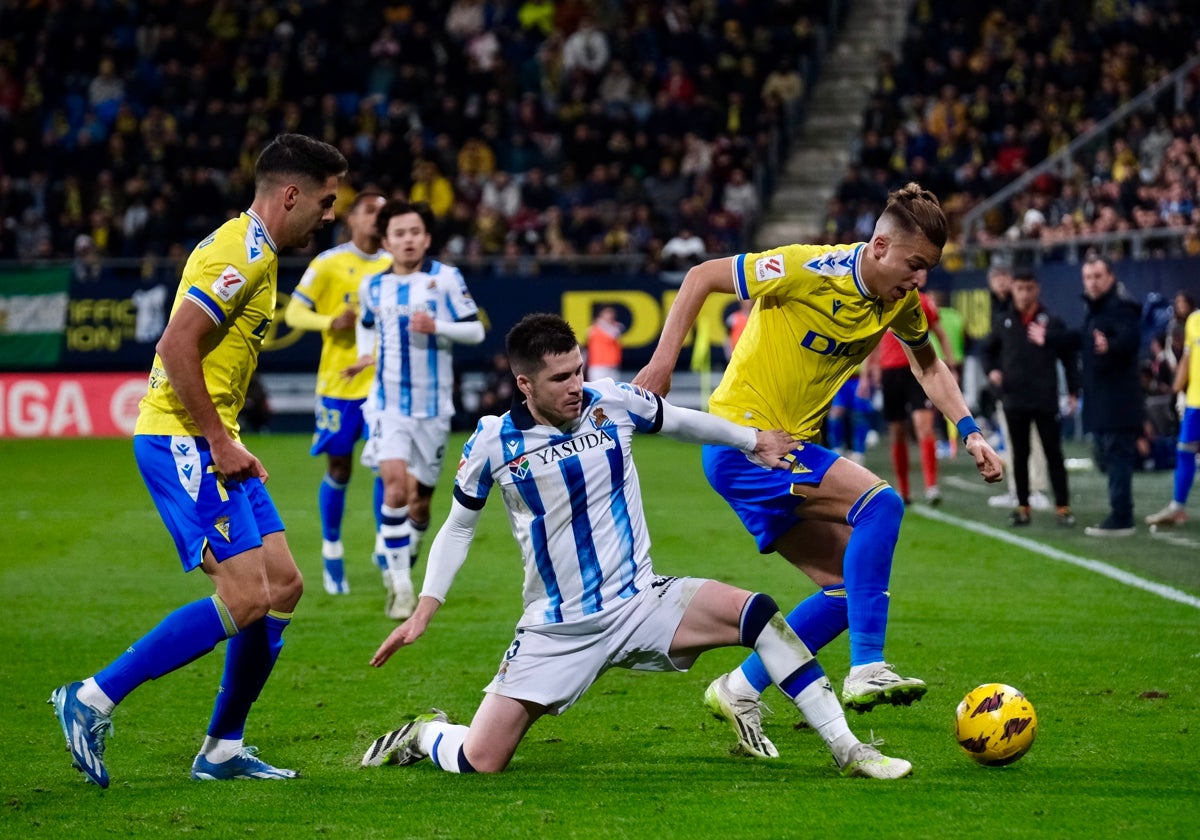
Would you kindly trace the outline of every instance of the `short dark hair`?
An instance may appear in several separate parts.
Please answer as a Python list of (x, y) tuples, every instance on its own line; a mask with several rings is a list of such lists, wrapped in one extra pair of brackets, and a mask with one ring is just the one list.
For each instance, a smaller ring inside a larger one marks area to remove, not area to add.
[(347, 172), (348, 163), (345, 157), (333, 146), (305, 135), (290, 133), (277, 135), (262, 151), (255, 164), (255, 180), (256, 190), (278, 181), (282, 177), (299, 175), (318, 185), (331, 176), (342, 177)]
[(939, 249), (944, 248), (948, 235), (948, 227), (945, 215), (936, 196), (915, 182), (911, 182), (903, 187), (890, 193), (885, 207), (881, 215), (889, 218), (900, 228), (910, 233), (922, 233), (928, 241)]
[(1088, 251), (1083, 260), (1083, 265), (1086, 266), (1090, 264), (1098, 263), (1103, 264), (1107, 273), (1113, 274), (1113, 265), (1112, 260), (1097, 251)]
[(1027, 268), (1018, 270), (1014, 275), (1012, 280), (1015, 282), (1038, 282), (1037, 278), (1032, 270)]
[(383, 193), (376, 190), (363, 190), (356, 195), (347, 212), (352, 213), (368, 200), (376, 198), (386, 198)]
[(531, 376), (544, 367), (546, 357), (566, 354), (579, 347), (578, 340), (572, 327), (560, 316), (548, 313), (535, 313), (524, 316), (506, 335), (506, 348), (512, 370), (515, 375)]
[(381, 238), (386, 236), (389, 222), (391, 218), (407, 214), (414, 213), (420, 217), (427, 233), (432, 234), (434, 223), (434, 215), (429, 205), (424, 202), (410, 202), (398, 199), (393, 199), (386, 202), (378, 214), (376, 223), (377, 233)]

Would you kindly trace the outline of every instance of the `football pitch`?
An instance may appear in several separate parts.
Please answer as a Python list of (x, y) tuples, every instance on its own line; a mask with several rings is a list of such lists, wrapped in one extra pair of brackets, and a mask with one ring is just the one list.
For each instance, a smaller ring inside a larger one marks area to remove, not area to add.
[[(607, 673), (568, 714), (536, 723), (505, 774), (453, 777), (425, 762), (409, 767), (359, 768), (360, 757), (373, 738), (434, 706), (467, 723), (504, 652), (520, 612), (521, 563), (499, 500), (492, 499), (449, 600), (423, 639), (376, 671), (366, 661), (395, 623), (383, 616), (383, 587), (370, 559), (373, 529), (369, 475), (360, 467), (352, 483), (344, 533), (352, 594), (334, 599), (322, 591), (316, 492), (324, 461), (308, 457), (304, 435), (265, 435), (246, 440), (272, 473), (269, 485), (308, 585), (276, 669), (249, 721), (247, 736), (269, 762), (302, 771), (297, 782), (194, 783), (187, 772), (206, 728), (223, 661), (222, 649), (135, 691), (117, 711), (106, 758), (113, 785), (103, 792), (74, 771), (47, 698), (55, 686), (93, 674), (178, 605), (212, 594), (200, 572), (185, 576), (134, 465), (130, 441), (0, 441), (0, 515), (1, 697), (0, 837), (204, 836), (208, 837), (731, 838), (1193, 837), (1200, 791), (1195, 739), (1200, 726), (1200, 516), (1176, 535), (1097, 541), (1081, 534), (1106, 508), (1102, 477), (1088, 471), (1070, 473), (1079, 526), (1060, 530), (1048, 512), (1014, 533), (964, 456), (943, 463), (945, 504), (933, 511), (918, 503), (905, 518), (892, 579), (887, 658), (931, 686), (921, 703), (848, 718), (860, 738), (885, 738), (884, 752), (913, 761), (913, 776), (893, 783), (841, 778), (816, 734), (795, 728), (799, 713), (772, 688), (765, 728), (783, 756), (768, 762), (730, 753), (736, 739), (700, 703), (707, 682), (742, 659), (740, 650), (710, 651), (686, 674)], [(658, 572), (712, 577), (771, 594), (787, 609), (814, 587), (776, 556), (759, 556), (733, 515), (704, 482), (696, 447), (644, 437), (634, 444)], [(1006, 769), (976, 766), (952, 737), (955, 707), (966, 691), (984, 682), (1008, 682), (1025, 692), (1038, 713), (1038, 739), (1027, 757)], [(1169, 499), (1169, 472), (1135, 477), (1138, 518)], [(821, 661), (838, 689), (849, 663), (845, 637), (821, 652)], [(446, 511), (461, 435), (455, 435), (434, 507), (435, 527)], [(868, 464), (888, 477), (881, 449)]]

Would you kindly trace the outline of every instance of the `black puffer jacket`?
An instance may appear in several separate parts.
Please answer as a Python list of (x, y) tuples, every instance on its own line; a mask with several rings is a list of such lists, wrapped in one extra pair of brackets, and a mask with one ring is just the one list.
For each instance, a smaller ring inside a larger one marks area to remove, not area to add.
[(1005, 407), (1018, 410), (1056, 413), (1058, 409), (1058, 381), (1056, 361), (1062, 361), (1065, 370), (1067, 390), (1070, 394), (1078, 395), (1080, 386), (1077, 355), (1078, 339), (1057, 316), (1052, 315), (1039, 305), (1033, 320), (1046, 326), (1046, 340), (1044, 345), (1033, 344), (1027, 337), (1027, 328), (1019, 313), (1014, 308), (999, 312), (992, 325), (992, 331), (985, 349), (984, 362), (987, 371), (1000, 370), (1003, 376), (1000, 397)]
[[(1086, 312), (1079, 338), (1084, 395), (1083, 418), (1085, 428), (1094, 431), (1123, 431), (1140, 429), (1144, 414), (1144, 397), (1139, 378), (1138, 365), (1141, 308), (1118, 283), (1106, 294), (1095, 300), (1084, 297)], [(1108, 339), (1109, 351), (1100, 355), (1095, 352), (1093, 333), (1097, 329)]]

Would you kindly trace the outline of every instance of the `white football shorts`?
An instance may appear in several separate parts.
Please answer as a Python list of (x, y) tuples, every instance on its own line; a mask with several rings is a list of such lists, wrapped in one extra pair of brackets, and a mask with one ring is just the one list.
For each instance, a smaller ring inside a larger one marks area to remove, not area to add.
[(371, 415), (369, 436), (361, 457), (361, 463), (372, 469), (377, 469), (380, 461), (391, 460), (404, 460), (408, 471), (420, 483), (428, 487), (435, 487), (441, 471), (450, 430), (450, 417), (416, 418), (385, 412)]
[(658, 576), (647, 587), (628, 600), (581, 621), (519, 628), (486, 692), (544, 705), (550, 714), (561, 714), (574, 704), (600, 676), (612, 667), (651, 671), (687, 671), (696, 658), (672, 658), (669, 653), (671, 643), (693, 596), (708, 579)]

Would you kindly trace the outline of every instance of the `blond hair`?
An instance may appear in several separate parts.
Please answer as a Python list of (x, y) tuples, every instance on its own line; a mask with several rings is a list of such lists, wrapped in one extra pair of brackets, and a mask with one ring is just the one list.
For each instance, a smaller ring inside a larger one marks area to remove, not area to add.
[(936, 196), (915, 182), (910, 182), (903, 187), (890, 193), (885, 207), (879, 220), (887, 220), (900, 229), (910, 233), (921, 233), (932, 244), (940, 249), (944, 247), (948, 236), (947, 220)]

